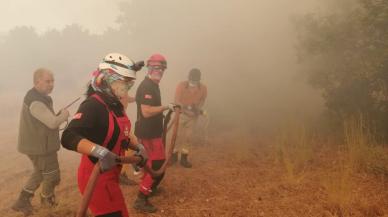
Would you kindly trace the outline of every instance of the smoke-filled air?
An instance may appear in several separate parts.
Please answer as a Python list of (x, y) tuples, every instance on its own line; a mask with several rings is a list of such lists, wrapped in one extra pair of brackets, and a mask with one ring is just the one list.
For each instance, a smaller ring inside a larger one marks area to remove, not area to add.
[(0, 216), (85, 217), (173, 216), (324, 217), (382, 217), (388, 214), (388, 0), (250, 0), (238, 1), (226, 0), (198, 1), (176, 0), (90, 0), (80, 1), (38, 0), (34, 1), (0, 0), (2, 11), (0, 15), (0, 62), (2, 66), (0, 84)]

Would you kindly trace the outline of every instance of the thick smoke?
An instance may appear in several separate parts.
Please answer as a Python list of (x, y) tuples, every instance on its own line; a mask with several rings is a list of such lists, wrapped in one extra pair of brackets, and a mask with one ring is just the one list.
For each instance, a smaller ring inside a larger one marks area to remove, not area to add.
[[(74, 98), (82, 94), (91, 72), (95, 69), (98, 63), (107, 52), (116, 51), (124, 53), (135, 60), (144, 60), (154, 52), (159, 52), (165, 55), (168, 61), (168, 69), (161, 84), (162, 95), (164, 103), (172, 102), (176, 83), (186, 78), (189, 70), (193, 67), (200, 68), (203, 74), (203, 82), (208, 85), (209, 97), (206, 106), (211, 116), (211, 124), (262, 130), (271, 129), (288, 117), (296, 115), (303, 118), (313, 117), (320, 112), (321, 102), (319, 95), (308, 87), (299, 71), (295, 49), (295, 32), (291, 20), (292, 16), (308, 11), (316, 7), (314, 1), (263, 1), (249, 0), (241, 2), (229, 0), (200, 1), (187, 1), (173, 0), (163, 1), (142, 0), (119, 3), (116, 26), (99, 35), (92, 34), (84, 27), (74, 24), (59, 30), (52, 30), (39, 34), (31, 27), (18, 27), (5, 34), (0, 41), (0, 51), (2, 58), (2, 79), (0, 83), (1, 101), (8, 102), (1, 109), (2, 114), (6, 113), (11, 122), (16, 125), (23, 95), (32, 85), (32, 73), (37, 67), (42, 66), (52, 69), (56, 77), (56, 87), (53, 97), (58, 109)], [(131, 105), (128, 110), (130, 117), (135, 118), (135, 106)], [(143, 79), (144, 70), (138, 74), (138, 83)]]

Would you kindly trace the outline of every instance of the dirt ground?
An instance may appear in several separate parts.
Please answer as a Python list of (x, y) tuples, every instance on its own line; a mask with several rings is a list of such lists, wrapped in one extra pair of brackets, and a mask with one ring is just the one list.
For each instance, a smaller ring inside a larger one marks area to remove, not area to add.
[[(317, 158), (311, 164), (297, 182), (291, 182), (286, 177), (285, 169), (276, 161), (274, 147), (271, 141), (260, 138), (256, 135), (231, 130), (226, 133), (211, 133), (207, 145), (195, 147), (191, 156), (194, 167), (190, 169), (184, 169), (178, 165), (169, 168), (166, 176), (161, 185), (162, 193), (150, 200), (159, 208), (158, 213), (147, 215), (138, 213), (131, 207), (137, 192), (137, 186), (122, 186), (129, 210), (131, 216), (215, 216), (242, 216), (295, 217), (320, 216), (324, 217), (337, 216), (357, 216), (361, 217), (388, 216), (388, 180), (382, 177), (360, 173), (352, 177), (352, 185), (350, 202), (344, 207), (334, 203), (331, 199), (327, 189), (321, 181), (334, 169), (328, 161), (333, 155), (329, 152), (320, 150)], [(16, 199), (21, 188), (31, 171), (31, 166), (26, 157), (16, 152), (16, 144), (17, 132), (4, 130), (1, 134), (0, 147), (1, 158), (0, 163), (0, 217), (17, 217), (22, 215), (11, 210), (10, 206)], [(80, 155), (76, 153), (61, 149), (59, 153), (62, 180), (57, 190), (58, 207), (50, 210), (39, 209), (40, 204), (39, 197), (35, 196), (32, 202), (35, 209), (35, 216), (59, 217), (74, 216), (80, 201), (76, 183), (76, 170)], [(131, 175), (135, 180), (139, 179)]]

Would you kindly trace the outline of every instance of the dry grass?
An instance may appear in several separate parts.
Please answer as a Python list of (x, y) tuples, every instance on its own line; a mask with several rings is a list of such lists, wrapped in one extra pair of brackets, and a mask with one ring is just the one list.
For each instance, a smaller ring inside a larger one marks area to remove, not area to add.
[(336, 165), (337, 168), (333, 171), (329, 172), (326, 176), (322, 177), (322, 183), (325, 188), (326, 192), (328, 196), (328, 208), (331, 213), (335, 216), (342, 216), (349, 208), (351, 204), (354, 197), (353, 192), (355, 185), (352, 181), (353, 170), (349, 167), (340, 163), (340, 164)]
[[(388, 200), (387, 181), (368, 174), (362, 175), (350, 173), (347, 167), (338, 167), (344, 165), (348, 158), (343, 154), (332, 150), (326, 154), (316, 149), (312, 142), (312, 136), (302, 127), (291, 127), (288, 134), (283, 134), (282, 146), (291, 145), (280, 149), (278, 144), (274, 146), (275, 140), (258, 138), (257, 134), (252, 134), (242, 131), (230, 130), (222, 133), (218, 132), (210, 135), (208, 146), (195, 147), (191, 156), (194, 167), (189, 170), (177, 165), (169, 168), (166, 176), (162, 183), (163, 193), (150, 201), (160, 209), (157, 213), (150, 215), (138, 213), (131, 207), (138, 190), (137, 186), (122, 186), (131, 217), (179, 217), (189, 216), (198, 217), (240, 216), (247, 217), (331, 217), (338, 216), (367, 217), (388, 215)], [(8, 147), (15, 145), (15, 132), (8, 139), (4, 133), (0, 145), (0, 151), (8, 153), (1, 160), (0, 169), (2, 175), (0, 182), (0, 217), (16, 217), (21, 216), (8, 208), (17, 197), (21, 187), (28, 177), (30, 168), (28, 159)], [(39, 201), (37, 197), (32, 201), (37, 213), (31, 217), (66, 217), (73, 216), (78, 207), (80, 200), (80, 196), (77, 189), (75, 172), (78, 164), (79, 155), (62, 149), (59, 154), (62, 178), (62, 182), (57, 189), (58, 207), (52, 210), (45, 210), (39, 209)], [(289, 170), (286, 166), (279, 166), (290, 164)], [(278, 159), (289, 159), (283, 162)], [(299, 151), (305, 148), (309, 151)], [(285, 154), (278, 154), (280, 150)]]
[(347, 163), (349, 167), (356, 171), (371, 172), (380, 175), (388, 175), (388, 154), (382, 145), (378, 144), (371, 124), (361, 115), (356, 117), (351, 118), (345, 121), (344, 126), (344, 152), (347, 158)]
[(280, 131), (277, 137), (277, 161), (285, 170), (285, 177), (289, 182), (297, 184), (304, 178), (306, 170), (313, 159), (313, 150), (311, 138), (304, 125), (300, 123), (296, 122), (292, 122), (285, 125)]
[[(360, 195), (356, 194), (358, 185), (355, 182), (355, 177), (371, 172), (382, 174), (384, 176), (388, 164), (386, 152), (382, 146), (377, 145), (373, 132), (368, 125), (366, 120), (361, 116), (357, 116), (344, 121), (344, 142), (342, 146), (340, 146), (339, 154), (332, 165), (334, 169), (322, 179), (323, 186), (327, 189), (329, 208), (334, 216), (346, 216), (351, 215), (352, 204), (362, 203), (359, 199)], [(385, 178), (382, 178), (383, 182), (385, 182)], [(371, 211), (366, 211), (363, 213), (368, 213)], [(370, 215), (374, 217), (379, 215)]]

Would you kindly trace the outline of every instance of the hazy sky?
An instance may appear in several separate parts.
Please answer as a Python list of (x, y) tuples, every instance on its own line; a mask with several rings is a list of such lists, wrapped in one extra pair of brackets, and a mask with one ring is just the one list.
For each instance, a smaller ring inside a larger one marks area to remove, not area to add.
[(119, 8), (118, 2), (122, 2), (122, 0), (0, 0), (2, 11), (0, 14), (0, 34), (8, 31), (14, 27), (20, 25), (33, 26), (40, 32), (44, 31), (48, 28), (56, 28), (60, 30), (67, 24), (76, 23), (88, 28), (92, 33), (100, 33), (108, 27), (117, 27), (115, 21), (119, 12)]
[[(72, 38), (72, 34), (64, 34), (56, 41), (38, 41), (38, 44), (27, 44), (29, 35), (15, 35), (3, 45), (11, 52), (6, 57), (11, 61), (22, 59), (26, 61), (16, 67), (12, 66), (13, 74), (8, 72), (10, 79), (3, 79), (7, 90), (20, 95), (16, 97), (5, 92), (0, 92), (0, 97), (17, 99), (17, 103), (4, 107), (0, 107), (0, 111), (19, 111), (22, 96), (31, 83), (30, 75), (34, 68), (41, 64), (56, 71), (56, 90), (53, 95), (58, 105), (63, 105), (82, 92), (91, 72), (106, 52), (119, 48), (127, 50), (130, 57), (137, 60), (146, 59), (152, 52), (160, 52), (167, 56), (169, 67), (161, 88), (164, 104), (173, 100), (174, 88), (177, 82), (186, 78), (190, 68), (197, 67), (204, 73), (203, 80), (209, 87), (208, 108), (222, 118), (235, 114), (234, 119), (255, 115), (261, 124), (267, 126), (265, 119), (272, 121), (282, 118), (279, 114), (298, 112), (308, 114), (307, 110), (318, 113), (315, 105), (321, 106), (318, 95), (300, 78), (299, 67), (296, 62), (295, 41), (295, 29), (290, 19), (294, 15), (312, 12), (318, 7), (317, 3), (329, 0), (151, 0), (5, 0), (0, 0), (3, 11), (0, 15), (0, 36), (13, 28), (17, 26), (31, 26), (41, 33), (51, 28), (61, 30), (67, 25), (75, 23), (80, 25), (94, 33), (101, 33), (108, 28), (118, 27), (115, 22), (120, 15), (120, 2), (133, 2), (125, 8), (124, 22), (134, 34), (130, 36), (102, 35), (106, 40), (102, 43), (98, 37), (88, 36), (94, 44), (90, 44), (86, 37)], [(239, 101), (244, 110), (236, 112), (231, 105), (227, 110), (225, 105), (230, 104), (231, 97)], [(15, 75), (20, 76), (19, 86), (11, 84)], [(68, 88), (68, 84), (62, 81), (71, 81), (76, 84), (74, 88)], [(136, 114), (135, 105), (129, 109), (129, 114)], [(145, 73), (144, 70), (138, 74), (140, 82)], [(54, 33), (46, 39), (58, 37)], [(55, 44), (55, 49), (51, 49), (51, 44)], [(36, 49), (40, 45), (45, 49)], [(36, 42), (33, 35), (31, 41)]]
[[(22, 25), (27, 26), (33, 26), (39, 33), (43, 32), (49, 28), (55, 28), (59, 30), (63, 29), (67, 24), (77, 23), (95, 33), (101, 33), (108, 27), (114, 28), (118, 27), (115, 22), (119, 14), (119, 2), (132, 2), (132, 0), (0, 0), (0, 4), (2, 7), (2, 13), (0, 13), (0, 35), (5, 33), (14, 27)], [(303, 11), (316, 5), (316, 0), (257, 0), (259, 4), (266, 5), (284, 5), (283, 8), (292, 13), (297, 13)], [(245, 1), (241, 1), (242, 6)]]

